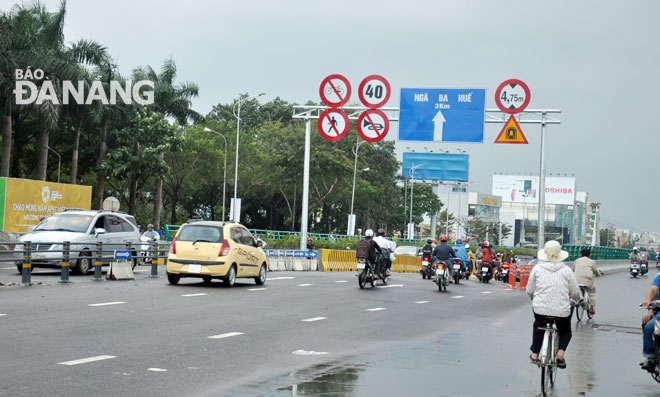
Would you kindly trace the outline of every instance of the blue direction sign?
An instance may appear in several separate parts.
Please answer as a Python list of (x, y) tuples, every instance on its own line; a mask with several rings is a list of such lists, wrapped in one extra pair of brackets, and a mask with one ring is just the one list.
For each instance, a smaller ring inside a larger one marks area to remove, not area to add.
[(471, 142), (483, 142), (485, 113), (485, 89), (420, 89), (402, 88), (400, 102), (399, 140), (416, 141)]
[(131, 258), (131, 251), (129, 250), (115, 250), (114, 253), (114, 259), (119, 259), (130, 260)]

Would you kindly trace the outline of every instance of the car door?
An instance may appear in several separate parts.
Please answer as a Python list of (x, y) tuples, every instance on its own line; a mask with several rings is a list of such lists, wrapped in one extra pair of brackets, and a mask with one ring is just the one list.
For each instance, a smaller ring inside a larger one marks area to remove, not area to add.
[(259, 261), (260, 257), (258, 248), (256, 240), (247, 229), (243, 227), (239, 227), (240, 234), (243, 248), (247, 252), (245, 256), (245, 260), (241, 264), (244, 268), (246, 276), (256, 276), (258, 273)]

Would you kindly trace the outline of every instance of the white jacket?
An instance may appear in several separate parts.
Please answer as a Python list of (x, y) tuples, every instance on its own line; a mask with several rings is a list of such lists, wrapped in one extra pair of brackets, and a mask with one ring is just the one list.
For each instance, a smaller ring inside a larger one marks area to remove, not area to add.
[(560, 262), (552, 262), (540, 261), (532, 268), (526, 289), (526, 293), (533, 298), (533, 312), (542, 315), (560, 317), (568, 317), (571, 313), (571, 308), (570, 299), (580, 300), (580, 293), (578, 283), (572, 270), (567, 266)]

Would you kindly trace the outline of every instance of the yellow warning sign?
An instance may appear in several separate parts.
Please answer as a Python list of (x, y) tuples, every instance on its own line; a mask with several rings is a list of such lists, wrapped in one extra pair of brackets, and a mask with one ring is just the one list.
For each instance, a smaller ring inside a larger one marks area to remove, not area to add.
[(528, 142), (515, 118), (512, 114), (509, 119), (500, 133), (496, 139), (494, 143), (522, 144), (528, 144)]

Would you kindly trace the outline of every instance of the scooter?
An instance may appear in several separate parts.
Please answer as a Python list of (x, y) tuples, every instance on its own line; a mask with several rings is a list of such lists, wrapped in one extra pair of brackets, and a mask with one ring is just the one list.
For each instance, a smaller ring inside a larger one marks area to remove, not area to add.
[(640, 271), (641, 275), (645, 276), (648, 272), (648, 261), (642, 260), (641, 262), (641, 266)]
[[(660, 321), (655, 317), (660, 311), (660, 301), (657, 300), (649, 304), (648, 308), (652, 310), (654, 314), (654, 318), (650, 320), (654, 322), (653, 343), (656, 356), (660, 350)], [(652, 377), (656, 382), (660, 383), (660, 360), (656, 357), (652, 364), (649, 368), (643, 369), (650, 373)]]
[(140, 261), (139, 259), (140, 264), (151, 264), (151, 256), (150, 252), (152, 249), (153, 243), (157, 241), (141, 235), (140, 240), (141, 242), (139, 256), (140, 254)]
[(641, 268), (640, 270), (641, 267), (639, 263), (633, 262), (630, 266), (630, 273), (633, 278), (636, 278), (639, 274), (640, 276)]
[(358, 258), (357, 268), (358, 274), (358, 282), (360, 289), (364, 289), (367, 283), (369, 283), (373, 289), (375, 286), (375, 281), (377, 277), (375, 266), (371, 261), (366, 260), (366, 258)]
[(449, 283), (449, 273), (448, 266), (450, 265), (448, 261), (438, 261), (436, 270), (435, 275), (434, 282), (438, 285), (439, 291), (446, 291), (447, 287)]

